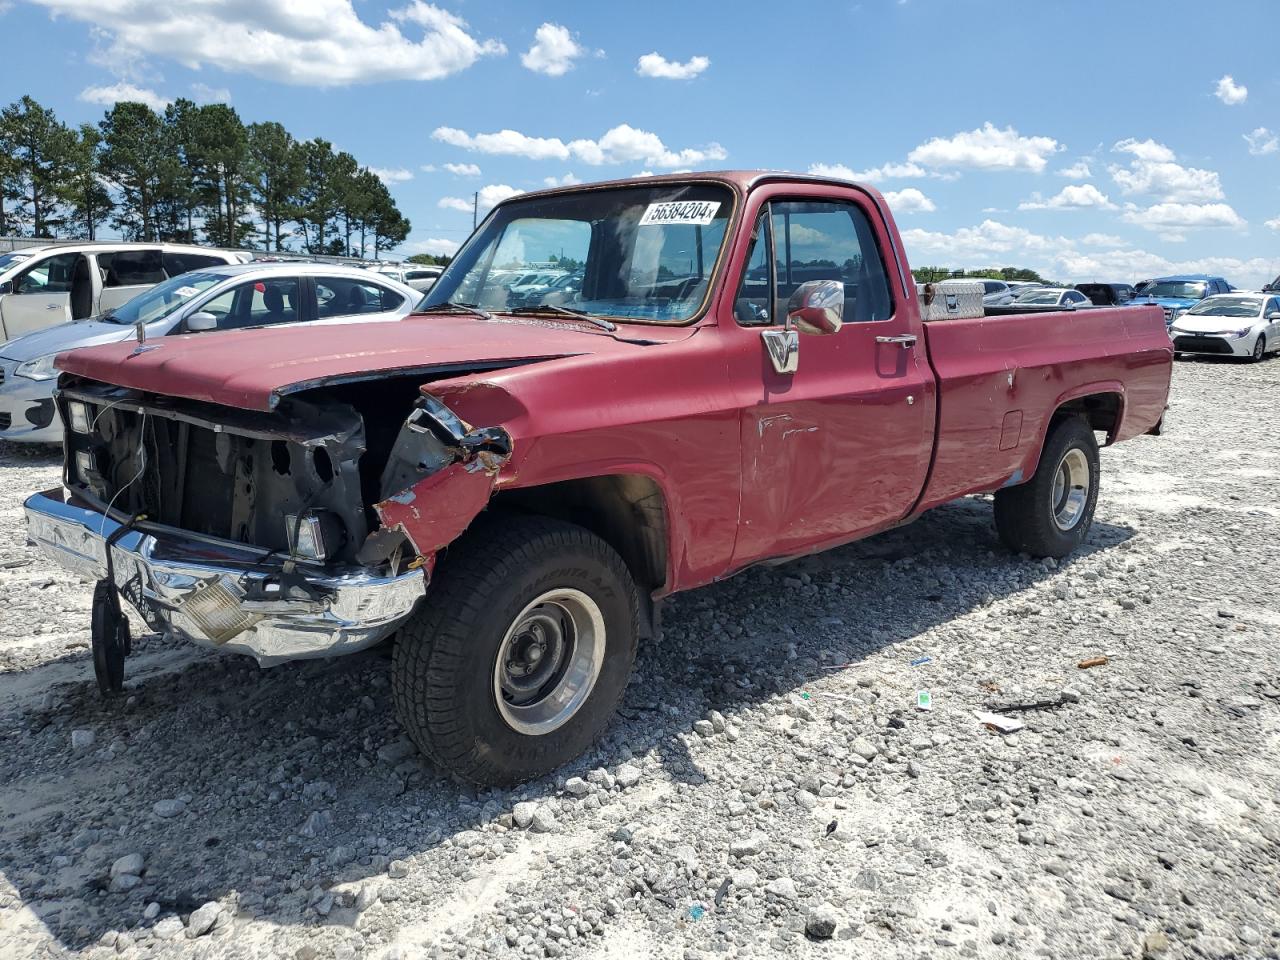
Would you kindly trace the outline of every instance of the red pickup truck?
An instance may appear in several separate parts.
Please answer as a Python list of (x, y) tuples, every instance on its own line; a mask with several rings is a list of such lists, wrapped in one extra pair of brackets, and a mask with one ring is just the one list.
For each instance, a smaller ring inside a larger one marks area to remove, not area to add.
[(480, 784), (510, 783), (542, 774), (580, 754), (604, 728), (630, 676), (638, 639), (656, 631), (655, 601), (759, 564), (811, 553), (886, 530), (967, 493), (994, 492), (997, 532), (1013, 550), (1059, 558), (1078, 546), (1089, 532), (1099, 486), (1098, 445), (1160, 431), (1173, 359), (1162, 313), (1156, 307), (921, 320), (947, 308), (914, 284), (894, 221), (878, 192), (852, 183), (790, 174), (733, 172), (654, 177), (523, 194), (495, 207), (436, 283), (416, 315), (395, 324), (263, 329), (95, 347), (58, 357), (66, 485), (27, 500), (30, 539), (50, 557), (99, 580), (93, 614), (94, 664), (103, 691), (120, 690), (130, 638), (119, 597), (127, 599), (152, 628), (269, 663), (353, 652), (395, 634), (394, 696), (400, 721), (416, 744), (441, 767)]

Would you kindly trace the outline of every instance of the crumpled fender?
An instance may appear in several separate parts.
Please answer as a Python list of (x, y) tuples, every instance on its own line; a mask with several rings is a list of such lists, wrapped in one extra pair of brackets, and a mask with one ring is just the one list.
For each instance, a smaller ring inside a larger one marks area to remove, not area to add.
[(485, 506), (492, 494), (496, 478), (496, 471), (472, 470), (470, 464), (459, 462), (446, 467), (399, 494), (377, 504), (375, 508), (384, 526), (404, 530), (420, 556), (430, 556), (457, 538)]

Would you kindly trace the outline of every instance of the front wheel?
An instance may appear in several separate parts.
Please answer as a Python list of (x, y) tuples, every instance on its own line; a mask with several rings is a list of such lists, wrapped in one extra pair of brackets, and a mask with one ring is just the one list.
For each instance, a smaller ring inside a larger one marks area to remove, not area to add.
[(999, 490), (995, 497), (995, 521), (1001, 540), (1012, 549), (1035, 556), (1060, 558), (1074, 551), (1084, 540), (1092, 523), (1097, 499), (1100, 473), (1097, 443), (1090, 425), (1082, 418), (1074, 416), (1058, 421), (1050, 430), (1035, 474), (1024, 484)]
[(436, 765), (474, 783), (488, 786), (509, 785), (545, 774), (582, 754), (603, 731), (622, 696), (633, 666), (639, 629), (637, 589), (622, 559), (608, 544), (582, 527), (546, 518), (515, 515), (485, 516), (448, 552), (423, 608), (400, 630), (393, 659), (393, 693), (397, 716), (413, 741)]
[(1253, 347), (1251, 358), (1252, 362), (1259, 362), (1263, 360), (1266, 350), (1266, 341), (1264, 335), (1259, 335)]

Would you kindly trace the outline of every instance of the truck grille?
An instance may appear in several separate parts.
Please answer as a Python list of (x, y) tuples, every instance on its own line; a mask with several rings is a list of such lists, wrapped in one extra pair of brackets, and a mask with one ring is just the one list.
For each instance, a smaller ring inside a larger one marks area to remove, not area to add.
[(1164, 307), (1163, 311), (1167, 325), (1172, 324), (1176, 310), (1170, 307)]

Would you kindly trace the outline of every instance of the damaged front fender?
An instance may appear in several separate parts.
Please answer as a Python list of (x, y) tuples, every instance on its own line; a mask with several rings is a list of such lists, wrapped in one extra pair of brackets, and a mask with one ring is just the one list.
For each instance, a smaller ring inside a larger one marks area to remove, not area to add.
[(428, 558), (458, 537), (487, 503), (493, 491), (499, 471), (511, 457), (511, 436), (500, 426), (473, 429), (436, 398), (425, 394), (401, 429), (381, 479), (382, 500), (374, 506), (384, 527), (370, 536), (361, 551), (367, 559), (402, 548), (398, 533), (408, 540), (417, 557)]

